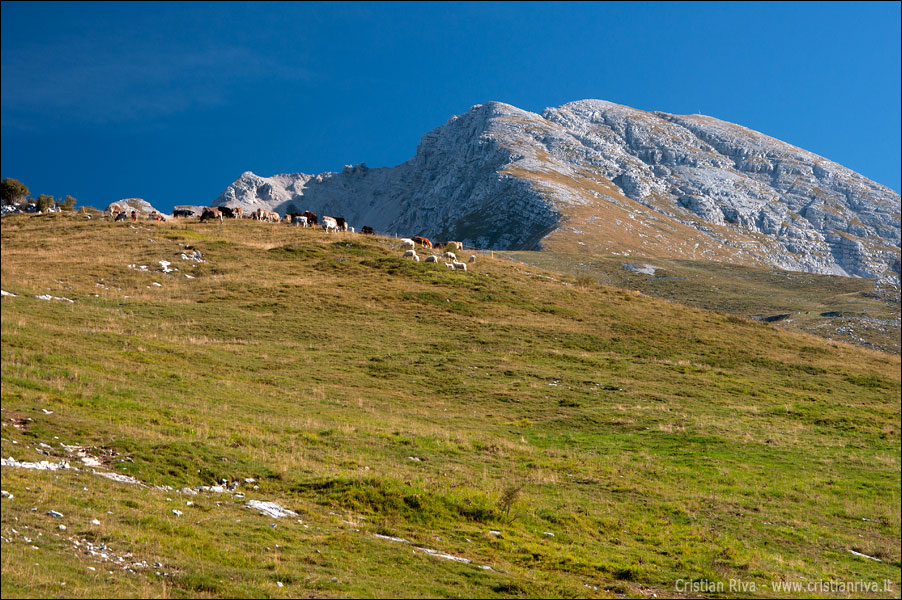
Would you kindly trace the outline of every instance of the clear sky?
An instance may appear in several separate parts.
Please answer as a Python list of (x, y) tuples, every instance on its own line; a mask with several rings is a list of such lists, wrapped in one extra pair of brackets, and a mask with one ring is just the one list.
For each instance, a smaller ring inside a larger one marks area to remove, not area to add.
[(246, 169), (265, 176), (277, 173), (338, 171), (345, 164), (393, 166), (411, 158), (422, 135), (473, 105), (496, 99), (533, 112), (587, 97), (676, 114), (701, 113), (746, 126), (831, 159), (899, 192), (900, 188), (900, 3), (656, 3), (192, 3), (72, 3), (2, 2), (2, 150), (0, 176), (20, 179), (36, 194), (74, 195), (80, 203), (102, 207), (123, 197), (142, 197), (166, 212), (175, 204), (208, 204)]

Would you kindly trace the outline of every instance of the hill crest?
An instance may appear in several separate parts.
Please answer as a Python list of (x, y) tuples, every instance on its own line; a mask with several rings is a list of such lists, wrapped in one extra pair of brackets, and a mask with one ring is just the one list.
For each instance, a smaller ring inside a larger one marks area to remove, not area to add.
[(345, 166), (340, 173), (257, 175), (247, 171), (218, 197), (214, 204), (285, 211), (296, 209), (343, 216), (356, 226), (368, 225), (384, 232), (462, 240), (475, 246), (498, 249), (544, 249), (671, 258), (705, 259), (748, 265), (766, 265), (791, 270), (876, 278), (898, 284), (900, 269), (900, 194), (829, 160), (753, 130), (710, 117), (643, 111), (601, 100), (582, 100), (543, 110), (541, 115), (499, 102), (480, 103), (424, 135), (413, 158), (397, 166), (371, 169), (364, 164)]

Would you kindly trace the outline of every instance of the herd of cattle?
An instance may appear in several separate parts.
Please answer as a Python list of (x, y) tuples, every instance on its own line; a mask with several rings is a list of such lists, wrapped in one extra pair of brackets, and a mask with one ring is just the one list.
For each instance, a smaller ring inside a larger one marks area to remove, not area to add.
[[(345, 219), (341, 217), (319, 216), (310, 211), (288, 213), (283, 217), (276, 212), (260, 208), (246, 215), (241, 207), (232, 207), (221, 206), (217, 207), (204, 207), (200, 216), (200, 222), (205, 222), (211, 220), (237, 219), (246, 218), (265, 222), (280, 223), (286, 223), (302, 227), (316, 227), (321, 224), (324, 230), (328, 232), (339, 231), (348, 231), (355, 232), (354, 228), (350, 227)], [(196, 216), (193, 211), (186, 209), (175, 209), (172, 217), (181, 218), (188, 218)], [(364, 227), (362, 233), (374, 233), (372, 228)]]
[[(285, 223), (300, 227), (321, 227), (328, 233), (342, 231), (356, 233), (343, 217), (320, 216), (310, 211), (288, 213), (283, 217), (276, 212), (260, 208), (245, 215), (242, 207), (220, 207), (204, 207), (199, 219), (202, 223), (212, 220), (237, 219), (248, 218), (264, 222)], [(431, 254), (425, 258), (425, 263), (438, 263), (439, 259), (452, 261), (443, 263), (446, 267), (467, 272), (467, 264), (458, 260), (454, 250), (463, 251), (462, 242), (452, 241), (444, 243), (434, 243), (427, 238), (420, 236), (402, 239), (401, 249), (405, 251), (403, 257), (420, 263), (420, 257), (416, 251), (417, 247), (432, 250), (445, 250), (442, 255)], [(129, 212), (116, 205), (112, 205), (109, 209), (115, 221), (137, 220), (137, 213), (133, 210)], [(190, 209), (176, 208), (171, 215), (175, 218), (197, 218), (196, 212)], [(149, 220), (165, 221), (165, 217), (155, 211), (148, 216)], [(359, 233), (367, 235), (376, 234), (372, 227), (364, 226)], [(475, 262), (476, 256), (472, 254), (469, 258), (469, 263)]]

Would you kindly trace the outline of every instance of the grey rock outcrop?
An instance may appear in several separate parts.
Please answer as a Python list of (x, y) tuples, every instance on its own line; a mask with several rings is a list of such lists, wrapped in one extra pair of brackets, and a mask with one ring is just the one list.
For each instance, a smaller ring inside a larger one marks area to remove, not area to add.
[(475, 246), (499, 249), (533, 249), (575, 242), (597, 252), (706, 258), (813, 272), (878, 278), (899, 283), (900, 194), (829, 160), (740, 126), (702, 115), (683, 116), (642, 111), (600, 100), (585, 100), (547, 109), (540, 115), (497, 102), (478, 105), (423, 136), (414, 158), (393, 168), (347, 166), (338, 173), (277, 175), (265, 178), (246, 171), (213, 204), (286, 211), (296, 209), (344, 217), (355, 226), (369, 225), (382, 232), (460, 240)]
[(136, 211), (138, 215), (146, 216), (159, 212), (148, 202), (140, 198), (125, 198), (111, 204), (106, 208), (106, 212), (110, 212), (115, 208), (118, 210), (123, 210), (127, 212)]

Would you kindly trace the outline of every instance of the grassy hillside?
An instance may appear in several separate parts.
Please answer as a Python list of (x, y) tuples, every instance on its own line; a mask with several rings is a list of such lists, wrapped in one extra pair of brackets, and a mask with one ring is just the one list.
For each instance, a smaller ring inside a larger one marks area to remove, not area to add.
[[(831, 342), (720, 313), (706, 312), (481, 255), (467, 273), (401, 259), (397, 241), (245, 222), (124, 225), (63, 215), (4, 217), (2, 225), (2, 289), (17, 296), (2, 298), (2, 456), (21, 461), (69, 461), (77, 470), (38, 471), (4, 466), (2, 512), (2, 596), (358, 596), (673, 596), (721, 582), (725, 595), (784, 596), (773, 583), (855, 581), (894, 585), (890, 591), (825, 594), (895, 596), (900, 586), (900, 357)], [(274, 520), (246, 507), (248, 500), (274, 501), (298, 515)], [(238, 484), (234, 491), (179, 492), (222, 481)], [(88, 466), (61, 444), (78, 446), (100, 466)], [(112, 480), (96, 473), (128, 475), (141, 484)], [(197, 249), (203, 263), (181, 259)], [(163, 273), (160, 260), (179, 270)], [(731, 578), (745, 587), (730, 592)]]
[[(519, 252), (495, 253), (521, 263), (589, 279), (607, 285), (640, 291), (645, 294), (696, 307), (759, 320), (771, 319), (774, 324), (793, 330), (898, 354), (900, 350), (900, 310), (898, 289), (875, 287), (876, 280), (804, 273), (697, 260), (655, 259), (632, 256), (600, 256), (585, 253)], [(629, 271), (623, 265), (651, 265), (658, 268), (652, 273)]]

